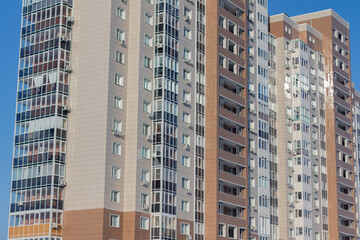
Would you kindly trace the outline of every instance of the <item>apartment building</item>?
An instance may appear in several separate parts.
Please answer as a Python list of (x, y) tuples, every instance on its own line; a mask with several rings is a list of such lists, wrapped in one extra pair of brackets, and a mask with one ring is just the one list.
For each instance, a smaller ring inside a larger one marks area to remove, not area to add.
[(328, 216), (328, 221), (329, 235), (330, 239), (355, 239), (357, 235), (356, 202), (356, 171), (354, 157), (354, 136), (352, 118), (352, 109), (356, 102), (356, 94), (351, 84), (350, 49), (350, 43), (349, 24), (336, 13), (330, 9), (316, 13), (312, 13), (298, 16), (292, 19), (300, 23), (308, 23), (322, 33), (324, 39), (322, 49), (325, 60), (325, 67), (324, 72), (327, 77), (325, 79), (326, 92), (325, 96), (326, 136), (328, 188), (328, 201), (329, 207)]
[(326, 170), (326, 155), (325, 132), (324, 73), (324, 59), (322, 53), (322, 36), (317, 30), (306, 24), (299, 24), (284, 14), (271, 16), (270, 31), (276, 38), (276, 102), (282, 102), (276, 106), (277, 119), (278, 161), (277, 168), (278, 196), (279, 239), (286, 239), (292, 238), (301, 239), (322, 239), (321, 236), (328, 236), (327, 228), (322, 231), (322, 226), (327, 224), (328, 212)]
[(359, 181), (360, 95), (350, 83), (349, 24), (331, 10), (294, 17), (281, 14), (269, 18), (267, 0), (221, 0), (214, 4), (204, 0), (115, 0), (111, 1), (79, 0), (23, 0), (20, 55), (9, 226), (9, 240), (77, 240), (164, 239), (169, 240), (254, 239), (356, 239), (359, 227)]
[(206, 110), (205, 119), (206, 123), (205, 136), (205, 239), (223, 238), (242, 239), (248, 239), (248, 180), (247, 156), (248, 152), (247, 143), (248, 130), (247, 121), (248, 114), (247, 97), (247, 78), (248, 74), (246, 70), (247, 55), (247, 17), (248, 5), (247, 1), (237, 1), (221, 0), (219, 4), (207, 5), (206, 12), (207, 21), (206, 36), (206, 92), (205, 96), (206, 102)]

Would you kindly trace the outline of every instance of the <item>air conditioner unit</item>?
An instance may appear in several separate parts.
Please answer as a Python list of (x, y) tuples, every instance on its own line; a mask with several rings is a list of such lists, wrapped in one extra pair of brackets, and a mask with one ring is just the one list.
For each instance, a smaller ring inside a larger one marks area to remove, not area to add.
[(126, 41), (124, 40), (120, 40), (120, 44), (121, 46), (125, 46), (126, 45)]
[(296, 150), (295, 152), (294, 150), (292, 153), (293, 156), (296, 156), (297, 154)]
[(251, 210), (255, 212), (257, 211), (257, 210), (256, 206), (251, 206)]
[(189, 151), (190, 149), (190, 145), (189, 144), (185, 144), (184, 147), (184, 149)]
[(66, 64), (64, 69), (65, 69), (66, 72), (71, 73), (73, 71), (70, 65), (68, 64)]
[(250, 226), (250, 230), (252, 231), (256, 231), (256, 227), (254, 226)]
[(55, 223), (51, 223), (51, 228), (54, 229), (59, 229), (59, 224)]
[(293, 65), (294, 69), (298, 68), (298, 64), (295, 64)]
[(186, 189), (186, 193), (190, 195), (192, 194), (192, 192), (190, 188), (188, 189)]
[(149, 182), (145, 180), (142, 180), (141, 183), (142, 186), (148, 186), (149, 184)]
[(186, 15), (185, 17), (184, 15), (184, 20), (187, 21), (191, 20), (190, 19), (190, 16)]
[(285, 69), (290, 69), (290, 65), (289, 64), (285, 64)]
[(163, 48), (163, 44), (162, 43), (158, 43), (156, 46), (158, 47), (156, 48)]
[(67, 17), (67, 22), (73, 24), (74, 22), (74, 18), (70, 16)]
[(191, 235), (187, 235), (186, 238), (186, 240), (192, 240), (192, 236)]
[(64, 180), (60, 180), (62, 181), (59, 181), (59, 187), (66, 187), (66, 182)]
[(153, 136), (150, 134), (148, 134), (146, 138), (148, 141), (152, 141), (153, 140)]
[(188, 59), (189, 58), (184, 58), (183, 60), (186, 64), (193, 65), (193, 64), (192, 60)]
[(62, 109), (63, 112), (66, 113), (70, 113), (71, 112), (71, 108), (68, 106), (63, 106)]
[(154, 117), (153, 113), (148, 113), (148, 117), (151, 119), (155, 118)]
[[(242, 13), (240, 10), (236, 10), (236, 17), (239, 17), (237, 18), (241, 17)], [(252, 0), (250, 0), (250, 1), (251, 1)]]
[(182, 99), (182, 103), (188, 105), (190, 104), (190, 101), (186, 99)]
[(194, 1), (192, 0), (186, 0), (190, 3), (194, 3)]
[(148, 210), (149, 209), (149, 205), (145, 204), (142, 204), (142, 209), (144, 210)]
[(188, 128), (192, 129), (193, 127), (194, 126), (190, 123), (188, 123), (187, 126)]
[(26, 204), (22, 201), (20, 201), (16, 204), (19, 206), (24, 206)]
[(121, 2), (126, 3), (128, 1), (126, 0), (121, 0)]
[(69, 38), (65, 36), (61, 36), (60, 40), (64, 42), (70, 41), (69, 40)]
[(291, 220), (289, 220), (289, 224), (291, 224), (292, 226), (293, 222), (292, 220)]
[(119, 130), (113, 130), (113, 134), (116, 136), (123, 137), (123, 132)]
[(191, 84), (192, 80), (191, 82), (191, 79), (185, 79), (186, 84), (189, 84), (187, 85)]
[(256, 169), (252, 166), (251, 165), (249, 169), (251, 170), (249, 171), (254, 171)]
[(296, 205), (292, 202), (290, 202), (289, 205), (290, 207), (294, 208), (295, 206)]
[(293, 188), (293, 184), (289, 183), (288, 182), (288, 187), (291, 188)]

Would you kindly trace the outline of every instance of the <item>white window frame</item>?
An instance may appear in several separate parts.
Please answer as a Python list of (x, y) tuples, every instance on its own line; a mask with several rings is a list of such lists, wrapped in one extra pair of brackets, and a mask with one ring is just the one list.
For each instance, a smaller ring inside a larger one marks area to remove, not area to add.
[(111, 202), (114, 203), (120, 203), (120, 192), (115, 190), (111, 190), (110, 199)]
[[(109, 223), (110, 227), (114, 227), (119, 228), (120, 226), (120, 216), (115, 214), (110, 214), (110, 219)], [(115, 224), (113, 221), (113, 217), (115, 221), (116, 220)]]
[(112, 178), (116, 179), (120, 179), (121, 177), (121, 169), (120, 167), (112, 166), (112, 170), (111, 175), (112, 173)]

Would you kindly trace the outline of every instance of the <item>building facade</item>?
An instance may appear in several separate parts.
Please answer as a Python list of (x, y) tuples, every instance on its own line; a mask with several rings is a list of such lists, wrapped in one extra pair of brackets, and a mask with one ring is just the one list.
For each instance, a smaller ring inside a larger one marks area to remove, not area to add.
[(267, 0), (221, 0), (215, 3), (203, 0), (115, 0), (111, 1), (51, 0), (23, 0), (18, 86), (8, 240), (90, 240), (150, 239), (181, 240), (244, 239), (254, 240), (289, 239), (355, 240), (359, 234), (359, 181), (360, 95), (351, 83), (349, 37), (349, 24), (333, 11), (329, 10), (293, 17), (282, 14), (269, 17)]

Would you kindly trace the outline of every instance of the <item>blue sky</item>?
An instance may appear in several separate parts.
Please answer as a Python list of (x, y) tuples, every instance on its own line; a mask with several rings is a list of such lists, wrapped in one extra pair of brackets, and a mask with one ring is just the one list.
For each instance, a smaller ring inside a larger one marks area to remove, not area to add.
[[(18, 62), (18, 52), (20, 25), (21, 1), (17, 0), (6, 1), (2, 0), (0, 3), (0, 9), (3, 9), (0, 19), (0, 25), (2, 32), (0, 39), (0, 44), (1, 48), (0, 55), (0, 66), (2, 87), (0, 87), (0, 109), (2, 109), (0, 120), (0, 189), (1, 193), (0, 202), (0, 240), (5, 240), (7, 233), (8, 210), (10, 181), (13, 133), (15, 110), (17, 70)], [(360, 6), (360, 0), (349, 0), (344, 4), (339, 4), (339, 0), (269, 0), (269, 14), (276, 14), (284, 12), (290, 16), (302, 14), (309, 12), (332, 8), (350, 23), (351, 33), (352, 75), (352, 79), (360, 91), (360, 68), (358, 67), (360, 63), (360, 44), (357, 44), (360, 38), (360, 26), (358, 25), (358, 15), (357, 11)]]

